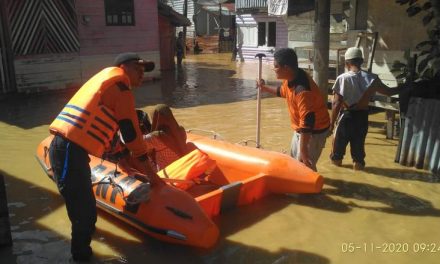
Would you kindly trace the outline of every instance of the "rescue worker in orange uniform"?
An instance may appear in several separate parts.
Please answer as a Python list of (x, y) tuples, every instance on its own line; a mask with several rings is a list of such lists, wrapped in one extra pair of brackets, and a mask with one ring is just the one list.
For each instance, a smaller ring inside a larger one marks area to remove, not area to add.
[(52, 123), (49, 128), (54, 137), (51, 143), (49, 155), (54, 177), (60, 192), (64, 198), (68, 215), (72, 225), (71, 253), (74, 261), (88, 261), (93, 254), (90, 246), (92, 234), (94, 233), (97, 215), (95, 199), (92, 188), (90, 162), (89, 154), (100, 157), (110, 149), (111, 141), (118, 128), (132, 156), (145, 166), (148, 172), (146, 160), (148, 149), (143, 140), (135, 108), (135, 103), (132, 88), (139, 87), (143, 80), (144, 71), (152, 71), (154, 67), (154, 62), (142, 60), (136, 53), (122, 53), (115, 58), (114, 66), (106, 68), (95, 75), (82, 86), (64, 107)]
[(317, 85), (309, 75), (303, 70), (298, 67), (298, 63), (297, 56), (294, 50), (290, 48), (284, 48), (277, 50), (274, 54), (274, 70), (278, 79), (283, 79), (282, 86), (276, 87), (266, 85), (264, 80), (257, 80), (258, 87), (263, 91), (285, 98), (290, 116), (291, 126), (294, 131), (291, 143), (291, 151), (290, 155), (315, 171), (317, 170), (316, 164), (325, 145), (326, 139), (328, 135), (328, 130), (330, 126), (330, 119), (326, 104)]

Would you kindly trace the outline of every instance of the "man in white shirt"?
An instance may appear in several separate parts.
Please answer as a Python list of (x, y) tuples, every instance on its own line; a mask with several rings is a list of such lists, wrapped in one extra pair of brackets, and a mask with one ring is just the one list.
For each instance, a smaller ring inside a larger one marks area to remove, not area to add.
[(368, 104), (371, 97), (377, 92), (390, 96), (397, 93), (401, 90), (396, 88), (391, 88), (385, 85), (376, 74), (369, 73), (361, 69), (363, 58), (362, 52), (359, 48), (351, 47), (345, 52), (345, 64), (347, 71), (337, 77), (336, 81), (332, 89), (334, 95), (332, 103), (332, 110), (330, 132), (335, 128), (333, 145), (330, 157), (334, 165), (341, 166), (347, 144), (350, 143), (351, 154), (353, 161), (353, 170), (363, 170), (365, 166), (365, 140), (368, 130)]

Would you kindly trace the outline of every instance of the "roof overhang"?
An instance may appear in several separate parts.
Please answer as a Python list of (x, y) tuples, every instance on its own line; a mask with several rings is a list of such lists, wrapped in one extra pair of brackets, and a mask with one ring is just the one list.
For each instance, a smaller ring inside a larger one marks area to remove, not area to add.
[(170, 23), (175, 26), (177, 27), (184, 26), (190, 26), (191, 24), (190, 20), (188, 18), (177, 12), (171, 7), (161, 2), (158, 2), (158, 11), (159, 15), (161, 15), (169, 19)]
[[(224, 16), (235, 15), (235, 8), (236, 7), (232, 6), (232, 9), (230, 5), (232, 4), (224, 4), (230, 6), (226, 6), (222, 5), (221, 8), (221, 15)], [(218, 6), (203, 5), (200, 7), (208, 12), (218, 16), (219, 15), (220, 7)]]

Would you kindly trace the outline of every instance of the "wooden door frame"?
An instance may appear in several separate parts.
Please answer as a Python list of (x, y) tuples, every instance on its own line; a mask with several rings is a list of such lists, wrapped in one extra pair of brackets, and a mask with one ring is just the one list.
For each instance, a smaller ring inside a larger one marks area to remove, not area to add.
[(14, 59), (11, 42), (8, 18), (7, 5), (4, 1), (0, 1), (0, 61), (1, 72), (0, 75), (0, 94), (15, 92), (17, 91), (15, 76)]

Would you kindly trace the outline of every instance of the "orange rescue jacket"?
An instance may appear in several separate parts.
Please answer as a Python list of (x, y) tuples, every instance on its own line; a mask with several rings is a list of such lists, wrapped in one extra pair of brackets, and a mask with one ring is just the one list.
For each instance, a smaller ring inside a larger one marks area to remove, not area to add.
[(49, 128), (51, 133), (60, 135), (75, 143), (85, 149), (89, 153), (100, 158), (104, 152), (109, 150), (112, 139), (118, 128), (118, 121), (113, 110), (102, 103), (102, 96), (108, 88), (118, 85), (124, 85), (129, 88), (129, 80), (121, 68), (115, 67), (109, 67), (101, 71), (84, 84), (65, 106), (52, 123)]

